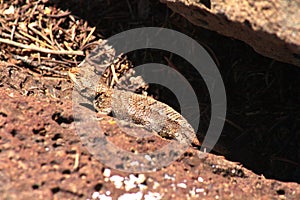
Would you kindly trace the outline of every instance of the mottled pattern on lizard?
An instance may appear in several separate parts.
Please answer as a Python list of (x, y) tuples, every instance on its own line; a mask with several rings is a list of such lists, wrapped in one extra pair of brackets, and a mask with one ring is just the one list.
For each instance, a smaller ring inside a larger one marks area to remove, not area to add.
[(192, 127), (179, 113), (169, 106), (150, 97), (122, 90), (108, 88), (102, 81), (98, 81), (100, 82), (97, 88), (97, 92), (95, 102), (94, 100), (94, 105), (97, 111), (102, 113), (109, 114), (111, 111), (116, 118), (137, 124), (143, 125), (146, 129), (152, 130), (156, 132), (162, 137), (169, 139), (175, 139), (181, 142), (188, 143), (192, 143), (195, 145), (200, 145)]

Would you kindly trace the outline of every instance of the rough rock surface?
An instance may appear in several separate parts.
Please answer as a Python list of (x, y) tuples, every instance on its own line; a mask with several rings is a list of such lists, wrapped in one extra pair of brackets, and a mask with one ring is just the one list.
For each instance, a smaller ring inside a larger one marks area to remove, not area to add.
[[(196, 156), (197, 151), (190, 149), (179, 159), (167, 167), (155, 172), (142, 174), (117, 171), (98, 161), (82, 143), (75, 125), (74, 111), (72, 107), (72, 96), (73, 84), (66, 78), (58, 77), (43, 70), (37, 71), (37, 66), (17, 62), (11, 58), (11, 52), (20, 55), (36, 55), (1, 43), (0, 81), (0, 199), (162, 199), (300, 199), (299, 170), (299, 102), (300, 69), (256, 55), (248, 46), (194, 26), (178, 15), (171, 17), (168, 9), (155, 0), (151, 0), (151, 20), (140, 26), (173, 27), (184, 33), (192, 33), (193, 37), (206, 35), (207, 42), (215, 53), (222, 67), (220, 68), (226, 84), (229, 103), (227, 127), (224, 128), (224, 136), (237, 145), (233, 148), (243, 164), (231, 162), (220, 156), (209, 154), (204, 160)], [(49, 17), (57, 19), (63, 28), (65, 35), (58, 34), (63, 38), (68, 34), (66, 26), (68, 19), (74, 21), (68, 30), (74, 30), (72, 25), (86, 18), (100, 30), (97, 34), (109, 36), (135, 26), (138, 21), (131, 16), (136, 12), (130, 12), (130, 4), (134, 5), (135, 1), (82, 1), (74, 0), (72, 5), (63, 0), (55, 7), (39, 5), (47, 1), (16, 1), (15, 5), (26, 4), (24, 11), (30, 3), (36, 12), (39, 22), (42, 12), (52, 10), (59, 10)], [(105, 116), (101, 121), (106, 135), (111, 142), (127, 151), (134, 152), (153, 151), (167, 143), (159, 137), (154, 137), (149, 140), (135, 140), (119, 128), (113, 118)], [(67, 11), (61, 12), (60, 8), (77, 13), (78, 17), (67, 16)], [(201, 100), (207, 98), (204, 92), (198, 92)], [(218, 48), (220, 43), (227, 43), (227, 48)], [(22, 21), (18, 14), (11, 21)], [(89, 31), (82, 22), (80, 30)], [(278, 180), (291, 181), (298, 181), (298, 183), (285, 183)], [(183, 63), (172, 59), (177, 67)], [(239, 136), (236, 141), (228, 134)], [(202, 91), (200, 83), (195, 91)], [(16, 23), (6, 23), (13, 27)], [(3, 3), (9, 3), (14, 1), (3, 1)], [(193, 74), (193, 82), (197, 76)], [(33, 20), (32, 16), (26, 22)], [(272, 178), (267, 179), (262, 174)], [(31, 9), (28, 13), (35, 13)], [(61, 40), (62, 43), (69, 40)]]
[[(170, 165), (156, 172), (143, 174), (136, 174), (110, 169), (92, 156), (82, 144), (74, 125), (71, 92), (73, 88), (69, 80), (65, 79), (56, 79), (32, 75), (24, 68), (19, 68), (9, 65), (0, 65), (1, 80), (0, 87), (0, 199), (119, 199), (236, 199), (300, 199), (300, 188), (298, 183), (284, 183), (276, 180), (266, 179), (262, 176), (257, 175), (237, 163), (227, 161), (224, 157), (210, 154), (200, 159), (194, 149), (190, 148), (181, 158)], [(105, 131), (110, 136), (111, 141), (129, 151), (136, 150), (147, 151), (165, 144), (160, 137), (153, 138), (152, 142), (137, 141), (130, 138), (113, 122), (111, 117), (107, 117), (101, 122)]]
[[(65, 99), (64, 103), (52, 99), (22, 96), (18, 91), (7, 88), (0, 88), (1, 95), (0, 116), (0, 163), (0, 193), (1, 199), (86, 199), (95, 196), (99, 197), (110, 196), (116, 199), (123, 195), (138, 195), (146, 197), (155, 195), (163, 199), (197, 199), (201, 198), (212, 199), (218, 198), (225, 199), (250, 199), (255, 198), (266, 199), (275, 198), (298, 199), (300, 195), (300, 189), (297, 183), (284, 183), (274, 180), (269, 180), (257, 175), (235, 163), (227, 161), (222, 157), (210, 154), (206, 159), (201, 160), (194, 155), (195, 152), (186, 153), (182, 160), (176, 162), (160, 171), (148, 174), (131, 174), (109, 169), (92, 157), (81, 144), (73, 125), (72, 118), (71, 99)], [(113, 138), (117, 143), (123, 143), (121, 135)], [(128, 196), (129, 200), (134, 196)]]
[(181, 14), (194, 24), (217, 32), (221, 34), (241, 40), (249, 44), (259, 53), (272, 58), (276, 60), (285, 62), (300, 66), (300, 1), (292, 1), (280, 0), (270, 1), (262, 0), (264, 1), (248, 0), (244, 1), (236, 0), (214, 0), (208, 1), (200, 0), (161, 0), (161, 2), (166, 3), (172, 10)]

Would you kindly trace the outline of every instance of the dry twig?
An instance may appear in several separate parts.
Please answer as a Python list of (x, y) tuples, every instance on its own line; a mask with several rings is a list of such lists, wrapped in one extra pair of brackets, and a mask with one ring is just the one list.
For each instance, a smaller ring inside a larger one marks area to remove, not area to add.
[(0, 38), (0, 43), (3, 43), (16, 46), (22, 48), (29, 50), (31, 50), (46, 53), (50, 54), (65, 55), (75, 55), (82, 56), (84, 55), (83, 51), (76, 51), (58, 50), (54, 50), (43, 48), (40, 47), (27, 45), (17, 42), (2, 38)]

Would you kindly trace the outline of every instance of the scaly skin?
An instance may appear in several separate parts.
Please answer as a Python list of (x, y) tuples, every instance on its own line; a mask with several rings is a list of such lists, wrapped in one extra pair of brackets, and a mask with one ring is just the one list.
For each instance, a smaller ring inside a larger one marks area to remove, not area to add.
[(112, 89), (107, 86), (100, 80), (96, 92), (96, 98), (94, 102), (94, 106), (97, 111), (102, 113), (109, 114), (111, 111), (116, 118), (137, 124), (143, 125), (146, 129), (152, 130), (156, 132), (162, 137), (169, 139), (175, 139), (181, 142), (192, 144), (199, 146), (200, 144), (192, 127), (182, 115), (169, 106), (148, 96), (137, 94), (124, 90)]

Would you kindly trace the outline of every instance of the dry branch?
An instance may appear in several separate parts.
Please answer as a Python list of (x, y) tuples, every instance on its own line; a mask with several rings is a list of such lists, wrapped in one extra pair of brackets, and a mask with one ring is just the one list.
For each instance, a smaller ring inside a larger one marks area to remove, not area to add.
[(77, 51), (59, 50), (54, 50), (43, 48), (40, 47), (27, 45), (13, 41), (7, 39), (1, 38), (0, 39), (0, 43), (3, 43), (16, 46), (22, 48), (29, 50), (31, 50), (46, 53), (60, 55), (75, 55), (82, 56), (84, 55), (83, 51)]

